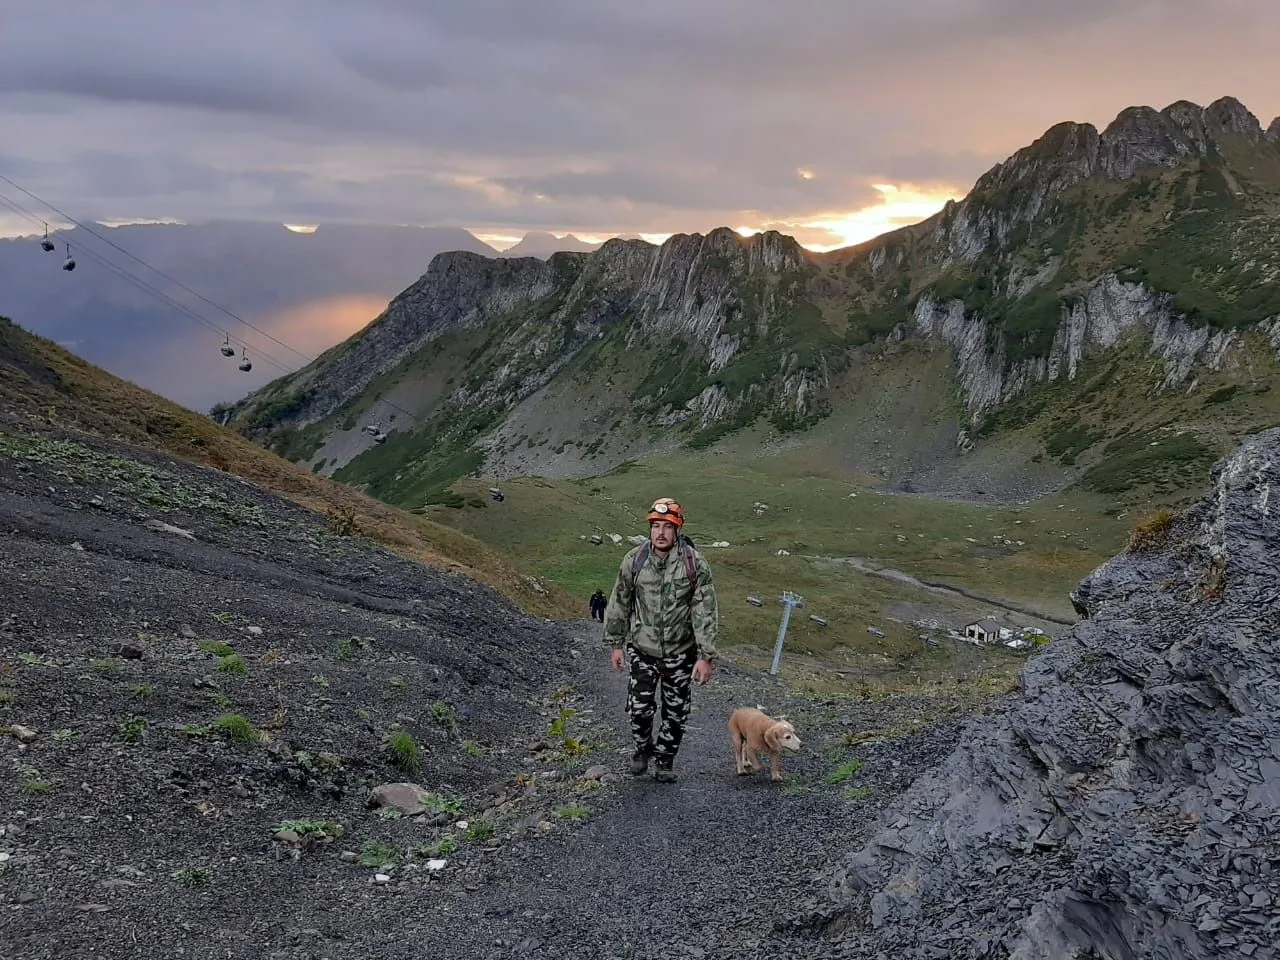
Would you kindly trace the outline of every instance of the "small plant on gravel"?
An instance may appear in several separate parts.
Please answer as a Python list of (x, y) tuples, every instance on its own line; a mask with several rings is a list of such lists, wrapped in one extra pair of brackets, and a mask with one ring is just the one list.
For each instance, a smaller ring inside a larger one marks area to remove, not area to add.
[(377, 811), (378, 818), (385, 821), (393, 821), (402, 819), (404, 815), (402, 811), (394, 807), (383, 807)]
[(43, 657), (39, 654), (34, 652), (25, 652), (19, 655), (19, 659), (24, 665), (31, 666), (55, 666), (54, 661)]
[(152, 685), (144, 683), (134, 684), (130, 689), (132, 694), (135, 698), (142, 699), (150, 696), (153, 691)]
[(446, 813), (452, 816), (459, 816), (462, 812), (462, 799), (454, 795), (438, 794), (428, 794), (422, 801), (425, 807), (435, 813)]
[(137, 634), (137, 640), (142, 643), (152, 643), (159, 642), (162, 638), (157, 635), (145, 632), (141, 632)]
[(468, 841), (474, 842), (491, 838), (495, 833), (495, 829), (493, 825), (488, 823), (479, 822), (470, 824), (466, 830), (465, 837)]
[(367, 646), (367, 642), (359, 637), (353, 636), (338, 642), (334, 648), (333, 659), (340, 661), (347, 661), (353, 659), (360, 650)]
[(32, 765), (23, 763), (13, 763), (14, 772), (24, 780), (24, 789), (27, 794), (33, 796), (45, 795), (53, 792), (55, 785), (44, 778), (40, 770)]
[(202, 736), (207, 735), (210, 731), (209, 725), (202, 725), (189, 723), (183, 724), (180, 728), (181, 732), (189, 736)]
[(575, 716), (575, 712), (572, 708), (562, 707), (559, 712), (556, 718), (551, 721), (548, 726), (548, 736), (555, 738), (563, 738), (566, 734), (568, 722)]
[(360, 857), (360, 861), (363, 866), (374, 869), (386, 866), (393, 866), (401, 860), (401, 853), (393, 847), (381, 841), (369, 840), (362, 846)]
[(252, 745), (258, 744), (261, 740), (261, 734), (255, 726), (246, 718), (239, 714), (228, 713), (219, 716), (212, 725), (214, 730), (231, 742)]
[(212, 692), (208, 695), (211, 702), (221, 710), (228, 711), (234, 706), (234, 701), (228, 696), (221, 692)]
[(569, 758), (582, 756), (589, 752), (589, 747), (586, 743), (575, 737), (565, 738), (562, 745), (562, 750), (565, 756)]
[(848, 780), (862, 768), (862, 762), (854, 758), (841, 763), (828, 775), (827, 780), (830, 784), (842, 783)]
[(452, 706), (444, 701), (437, 700), (432, 703), (431, 710), (433, 718), (440, 725), (452, 731), (456, 729), (458, 722), (458, 715)]
[(416, 852), (421, 856), (435, 859), (453, 854), (457, 849), (457, 842), (454, 836), (446, 835), (433, 842), (421, 845)]
[(590, 808), (584, 805), (577, 804), (561, 807), (555, 810), (555, 814), (558, 818), (574, 822), (578, 822), (587, 818), (590, 814)]
[(116, 661), (103, 659), (94, 659), (89, 662), (90, 668), (98, 673), (111, 674), (119, 673), (120, 666)]
[(227, 611), (223, 611), (211, 614), (212, 618), (225, 625), (231, 623), (234, 617), (234, 613)]
[(467, 754), (475, 758), (482, 758), (488, 755), (488, 748), (474, 740), (464, 740), (463, 747)]
[(220, 657), (217, 664), (216, 669), (220, 672), (226, 673), (235, 676), (244, 676), (248, 674), (248, 668), (246, 663), (237, 653), (232, 655)]
[(141, 739), (147, 728), (149, 722), (143, 717), (130, 714), (118, 724), (119, 734), (127, 742), (136, 742)]
[(1163, 507), (1139, 520), (1132, 529), (1129, 544), (1131, 551), (1140, 552), (1156, 549), (1165, 539), (1175, 520), (1174, 511)]
[(222, 641), (206, 640), (199, 643), (199, 649), (216, 657), (227, 657), (235, 654), (234, 648), (229, 644)]
[(329, 531), (336, 536), (346, 537), (360, 535), (360, 526), (354, 508), (349, 506), (331, 508), (326, 514)]
[(846, 800), (859, 801), (865, 799), (871, 795), (872, 791), (870, 787), (863, 786), (846, 788), (843, 792), (843, 796)]
[(58, 742), (69, 742), (75, 740), (78, 735), (73, 729), (60, 729), (52, 732), (52, 739)]
[(415, 773), (421, 768), (421, 751), (411, 735), (402, 729), (390, 733), (387, 738), (387, 751), (390, 761), (398, 768), (408, 773)]
[(330, 686), (330, 681), (325, 675), (316, 675), (312, 677), (312, 682), (323, 688), (328, 689)]
[(16, 695), (14, 691), (9, 689), (0, 689), (0, 706), (13, 706), (16, 702)]
[(198, 867), (185, 867), (171, 872), (170, 877), (186, 888), (203, 888), (212, 884), (214, 877), (212, 871), (206, 868)]

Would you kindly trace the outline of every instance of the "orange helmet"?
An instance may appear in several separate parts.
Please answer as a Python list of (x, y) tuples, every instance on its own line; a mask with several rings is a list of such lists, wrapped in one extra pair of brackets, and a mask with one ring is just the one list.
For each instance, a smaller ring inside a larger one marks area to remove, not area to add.
[(670, 498), (661, 498), (653, 503), (647, 518), (648, 522), (665, 521), (673, 523), (677, 527), (681, 527), (685, 523), (682, 509), (679, 503)]

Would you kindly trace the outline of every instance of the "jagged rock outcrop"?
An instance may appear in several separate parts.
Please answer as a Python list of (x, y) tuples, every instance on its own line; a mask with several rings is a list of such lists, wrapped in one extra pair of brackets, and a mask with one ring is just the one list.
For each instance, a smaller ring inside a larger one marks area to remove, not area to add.
[(1276, 143), (1280, 143), (1280, 115), (1271, 122), (1265, 133), (1265, 138)]
[(883, 818), (881, 832), (837, 869), (830, 890), (838, 909), (824, 918), (851, 957), (1174, 958), (1276, 957), (1280, 921), (1280, 553), (1280, 429), (1253, 436), (1215, 467), (1205, 498), (1163, 530), (1158, 523), (1145, 531), (1143, 552), (1129, 551), (1098, 568), (1071, 598), (1084, 619), (1023, 669), (1019, 693), (968, 725), (950, 759), (914, 785)]
[(1091, 284), (1064, 312), (1047, 355), (1009, 362), (1003, 342), (993, 334), (983, 316), (968, 314), (961, 300), (939, 302), (925, 295), (918, 301), (913, 318), (916, 332), (945, 341), (953, 350), (958, 379), (971, 415), (1012, 399), (1036, 383), (1075, 378), (1079, 364), (1091, 349), (1114, 347), (1127, 333), (1141, 330), (1149, 336), (1149, 354), (1164, 361), (1165, 373), (1160, 389), (1172, 389), (1185, 385), (1198, 366), (1218, 370), (1237, 337), (1233, 332), (1193, 326), (1172, 311), (1169, 296), (1154, 293), (1141, 284), (1123, 282), (1110, 273)]

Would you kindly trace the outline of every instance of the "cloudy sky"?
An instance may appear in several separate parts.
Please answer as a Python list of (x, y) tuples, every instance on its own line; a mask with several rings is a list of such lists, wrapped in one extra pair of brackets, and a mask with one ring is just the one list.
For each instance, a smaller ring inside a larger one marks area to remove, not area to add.
[(817, 248), (853, 242), (935, 211), (948, 196), (961, 196), (982, 172), (1062, 119), (1106, 124), (1124, 106), (1236, 96), (1267, 124), (1280, 110), (1280, 5), (1271, 0), (627, 0), (60, 0), (41, 4), (0, 0), (0, 172), (74, 215), (102, 220), (231, 217), (302, 223), (342, 220), (460, 225), (501, 245), (534, 228), (596, 237), (774, 226)]

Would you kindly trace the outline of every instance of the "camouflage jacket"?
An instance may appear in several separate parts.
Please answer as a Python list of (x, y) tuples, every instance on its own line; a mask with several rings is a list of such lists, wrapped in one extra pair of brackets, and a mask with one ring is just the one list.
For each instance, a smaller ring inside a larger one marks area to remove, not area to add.
[[(604, 643), (618, 649), (628, 644), (643, 653), (655, 656), (678, 654), (696, 648), (699, 658), (713, 660), (717, 655), (718, 607), (710, 566), (695, 549), (697, 582), (690, 584), (685, 562), (677, 549), (672, 549), (664, 559), (652, 550), (632, 586), (632, 565), (641, 544), (628, 552), (622, 560), (617, 580), (609, 598), (604, 621)], [(679, 549), (694, 550), (691, 545), (680, 543)]]

